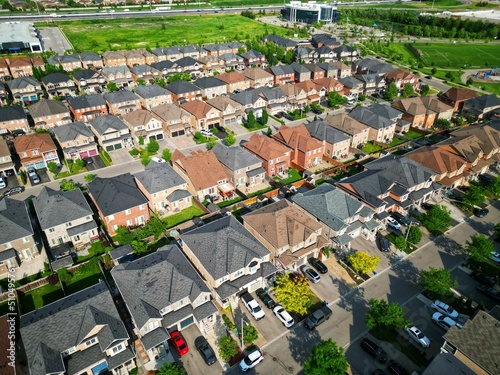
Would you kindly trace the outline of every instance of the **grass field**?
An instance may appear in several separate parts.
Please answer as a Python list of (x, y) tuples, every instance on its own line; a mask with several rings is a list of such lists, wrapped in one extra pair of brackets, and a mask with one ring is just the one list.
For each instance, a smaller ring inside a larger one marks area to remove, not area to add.
[(67, 36), (76, 51), (93, 51), (102, 53), (108, 50), (127, 49), (165, 46), (190, 44), (221, 43), (227, 41), (245, 40), (268, 33), (275, 33), (279, 35), (291, 35), (295, 31), (269, 25), (265, 25), (257, 21), (237, 15), (227, 15), (223, 17), (214, 15), (181, 16), (158, 18), (125, 19), (60, 22), (56, 23)]
[(500, 82), (495, 83), (493, 82), (489, 83), (491, 82), (485, 83), (487, 82), (481, 82), (475, 81), (473, 84), (473, 86), (483, 89), (488, 92), (493, 93), (500, 96)]
[(456, 44), (436, 43), (412, 43), (414, 47), (422, 52), (421, 58), (423, 63), (428, 66), (474, 69), (475, 68), (490, 68), (496, 66), (500, 66), (500, 45), (495, 44), (474, 44), (460, 43)]

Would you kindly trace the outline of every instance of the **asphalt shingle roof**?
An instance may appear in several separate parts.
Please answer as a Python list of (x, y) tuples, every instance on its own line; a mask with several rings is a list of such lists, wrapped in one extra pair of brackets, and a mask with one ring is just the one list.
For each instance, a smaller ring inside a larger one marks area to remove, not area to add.
[(117, 104), (125, 102), (134, 101), (138, 101), (139, 99), (135, 94), (130, 91), (126, 90), (121, 90), (117, 91), (104, 94), (104, 99), (108, 102), (112, 104)]
[(167, 85), (166, 88), (167, 89), (172, 92), (179, 95), (180, 94), (190, 93), (193, 92), (200, 91), (200, 89), (196, 86), (186, 81), (180, 80), (179, 81), (175, 81)]
[(320, 120), (318, 120), (306, 124), (305, 126), (311, 136), (319, 140), (323, 140), (333, 145), (350, 139), (350, 136), (335, 128), (327, 124)]
[(33, 235), (33, 230), (26, 206), (24, 201), (20, 201), (9, 198), (5, 198), (0, 201), (0, 244), (4, 244), (24, 237)]
[(179, 187), (187, 183), (168, 163), (159, 163), (152, 161), (145, 167), (145, 170), (134, 175), (137, 180), (139, 180), (149, 193), (153, 194), (161, 191), (175, 187)]
[(139, 86), (135, 88), (135, 94), (141, 97), (146, 99), (153, 98), (160, 96), (166, 95), (170, 96), (171, 94), (169, 91), (161, 87), (156, 84), (151, 84), (153, 85), (143, 85), (145, 86), (139, 85)]
[(52, 100), (42, 99), (29, 107), (29, 112), (33, 118), (56, 115), (57, 114), (69, 113), (69, 109), (65, 105), (63, 102), (56, 100)]
[(27, 115), (24, 110), (22, 106), (18, 105), (11, 105), (13, 106), (8, 106), (0, 107), (0, 121), (4, 122), (22, 119), (27, 119)]
[(74, 97), (68, 100), (68, 101), (72, 108), (77, 109), (85, 109), (90, 107), (107, 105), (104, 98), (101, 94), (91, 94), (89, 95)]
[(212, 150), (215, 154), (215, 155), (220, 162), (232, 171), (234, 171), (248, 167), (256, 164), (260, 164), (262, 162), (255, 155), (251, 153), (247, 150), (240, 146), (228, 147), (218, 142)]
[(97, 117), (90, 121), (90, 123), (96, 132), (102, 135), (109, 131), (116, 131), (127, 130), (128, 128), (118, 116), (112, 115), (101, 116)]
[(349, 116), (362, 123), (372, 128), (377, 129), (389, 128), (395, 126), (395, 122), (387, 118), (377, 114), (373, 112), (368, 108), (362, 107), (355, 107), (349, 114)]
[(94, 135), (87, 125), (82, 122), (77, 121), (69, 124), (58, 126), (52, 129), (53, 132), (57, 138), (61, 142), (65, 142), (69, 141), (74, 140), (80, 136), (89, 137), (93, 137)]

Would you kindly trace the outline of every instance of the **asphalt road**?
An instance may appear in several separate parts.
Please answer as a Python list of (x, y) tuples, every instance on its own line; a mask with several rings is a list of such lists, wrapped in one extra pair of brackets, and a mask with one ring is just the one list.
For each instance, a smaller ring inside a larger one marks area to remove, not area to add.
[[(333, 317), (315, 330), (309, 331), (300, 324), (278, 337), (263, 348), (268, 357), (250, 373), (279, 375), (283, 374), (303, 374), (302, 368), (312, 349), (319, 340), (331, 338), (346, 349), (346, 354), (352, 367), (360, 374), (368, 375), (376, 368), (372, 358), (359, 354), (358, 344), (350, 346), (366, 334), (365, 315), (367, 308), (367, 301), (371, 298), (379, 299), (384, 298), (391, 302), (395, 302), (403, 306), (416, 303), (415, 298), (422, 290), (417, 284), (419, 270), (426, 270), (431, 267), (454, 269), (464, 261), (465, 256), (458, 248), (476, 232), (487, 234), (493, 232), (493, 223), (500, 222), (500, 202), (495, 202), (494, 206), (490, 207), (490, 214), (482, 219), (473, 218), (463, 222), (434, 241), (429, 243), (400, 261), (393, 263), (391, 268), (384, 271), (347, 295), (341, 297), (329, 304), (333, 311)], [(390, 358), (397, 360), (400, 354), (396, 352), (388, 352)], [(432, 332), (433, 339), (437, 340), (439, 332)], [(240, 369), (234, 368), (229, 373), (237, 373)]]

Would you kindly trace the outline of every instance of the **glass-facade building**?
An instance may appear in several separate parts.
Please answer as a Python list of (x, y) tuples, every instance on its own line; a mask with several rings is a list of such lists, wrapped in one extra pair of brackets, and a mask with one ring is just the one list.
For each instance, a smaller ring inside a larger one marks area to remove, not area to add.
[(339, 21), (340, 17), (340, 13), (334, 5), (326, 4), (318, 4), (315, 2), (302, 3), (299, 1), (292, 1), (281, 10), (281, 14), (283, 18), (291, 22), (305, 23), (310, 24), (314, 22), (318, 22), (335, 23)]

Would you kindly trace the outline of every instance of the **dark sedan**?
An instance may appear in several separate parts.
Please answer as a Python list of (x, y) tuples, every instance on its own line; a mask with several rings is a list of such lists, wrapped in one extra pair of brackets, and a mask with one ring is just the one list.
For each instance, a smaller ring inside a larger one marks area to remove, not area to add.
[(259, 298), (266, 306), (267, 307), (271, 309), (275, 307), (276, 303), (269, 295), (264, 289), (260, 288), (258, 290), (257, 288), (256, 294)]
[(484, 217), (489, 213), (489, 210), (485, 208), (475, 208), (474, 211), (474, 215), (479, 218), (483, 218)]
[(484, 285), (480, 285), (476, 287), (476, 290), (485, 295), (496, 301), (500, 301), (500, 292), (495, 289), (491, 287), (488, 287)]
[(308, 263), (312, 266), (319, 272), (322, 274), (324, 274), (328, 272), (328, 269), (326, 265), (318, 259), (313, 257), (312, 257), (308, 259)]
[(474, 272), (470, 274), (470, 277), (483, 284), (490, 287), (494, 285), (495, 285), (495, 280), (492, 278), (479, 272)]
[(215, 353), (204, 336), (200, 336), (195, 339), (195, 346), (200, 353), (207, 365), (211, 365), (216, 362), (216, 358)]

